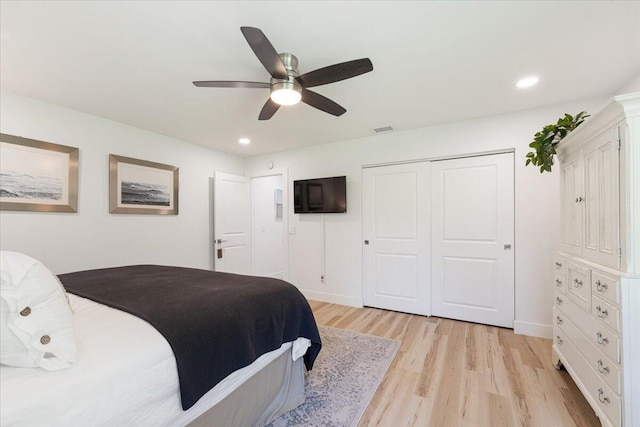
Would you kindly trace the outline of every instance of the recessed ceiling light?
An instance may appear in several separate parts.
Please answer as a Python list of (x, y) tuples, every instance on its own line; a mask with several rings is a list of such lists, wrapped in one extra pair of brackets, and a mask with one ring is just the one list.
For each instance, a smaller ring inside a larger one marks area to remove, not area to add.
[(251, 143), (250, 139), (246, 138), (240, 138), (238, 141), (239, 143), (243, 145), (247, 145)]
[(526, 88), (532, 87), (538, 83), (539, 79), (537, 76), (531, 76), (522, 79), (517, 82), (516, 86), (521, 89)]

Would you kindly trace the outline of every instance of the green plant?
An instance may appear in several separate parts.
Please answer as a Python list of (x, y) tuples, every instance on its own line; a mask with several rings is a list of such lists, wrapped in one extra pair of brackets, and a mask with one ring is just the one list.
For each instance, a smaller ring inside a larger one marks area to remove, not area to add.
[(568, 114), (558, 120), (556, 124), (551, 124), (544, 126), (542, 130), (538, 132), (534, 135), (534, 140), (528, 145), (536, 151), (527, 153), (526, 165), (531, 164), (540, 168), (540, 172), (551, 172), (551, 167), (554, 163), (553, 157), (556, 153), (555, 149), (558, 143), (570, 132), (579, 126), (589, 116), (584, 110), (574, 117)]

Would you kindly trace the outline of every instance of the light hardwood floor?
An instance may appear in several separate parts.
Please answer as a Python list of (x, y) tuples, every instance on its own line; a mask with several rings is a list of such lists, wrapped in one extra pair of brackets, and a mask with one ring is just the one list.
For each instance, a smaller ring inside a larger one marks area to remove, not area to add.
[(600, 426), (600, 422), (566, 371), (554, 369), (551, 360), (551, 340), (513, 334), (512, 330), (434, 317), (426, 317), (370, 308), (355, 308), (332, 304), (310, 301), (317, 324), (401, 340), (403, 344), (358, 426), (409, 426), (440, 427), (471, 426), (489, 427), (508, 426)]

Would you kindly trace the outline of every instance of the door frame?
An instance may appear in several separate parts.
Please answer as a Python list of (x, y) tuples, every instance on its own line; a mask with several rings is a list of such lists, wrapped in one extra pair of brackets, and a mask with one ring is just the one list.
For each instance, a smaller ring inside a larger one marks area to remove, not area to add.
[[(283, 249), (284, 253), (283, 260), (283, 280), (288, 282), (289, 272), (289, 244), (288, 240), (289, 230), (289, 193), (288, 168), (284, 167), (285, 168), (274, 168), (266, 170), (262, 170), (250, 171), (245, 174), (252, 182), (254, 178), (259, 178), (279, 175), (282, 177), (283, 191), (283, 216), (282, 220), (283, 224)], [(251, 205), (251, 225), (253, 229), (253, 205)], [(253, 269), (254, 258), (253, 260), (254, 254), (252, 250), (252, 257), (251, 261)], [(255, 243), (253, 233), (252, 235), (252, 248)]]

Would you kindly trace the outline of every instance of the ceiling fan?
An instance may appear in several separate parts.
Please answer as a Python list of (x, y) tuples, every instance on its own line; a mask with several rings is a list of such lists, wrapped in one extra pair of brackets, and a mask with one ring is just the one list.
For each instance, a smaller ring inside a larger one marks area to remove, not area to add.
[(298, 71), (298, 61), (296, 57), (289, 53), (278, 54), (268, 39), (260, 29), (252, 27), (241, 27), (241, 31), (255, 54), (271, 76), (270, 82), (232, 81), (194, 81), (193, 84), (198, 87), (266, 88), (270, 89), (270, 97), (263, 107), (259, 115), (259, 120), (269, 120), (282, 105), (292, 105), (301, 101), (324, 112), (337, 116), (344, 114), (347, 110), (333, 101), (306, 88), (332, 83), (350, 78), (372, 71), (373, 66), (369, 58), (364, 58), (331, 65), (300, 75)]

